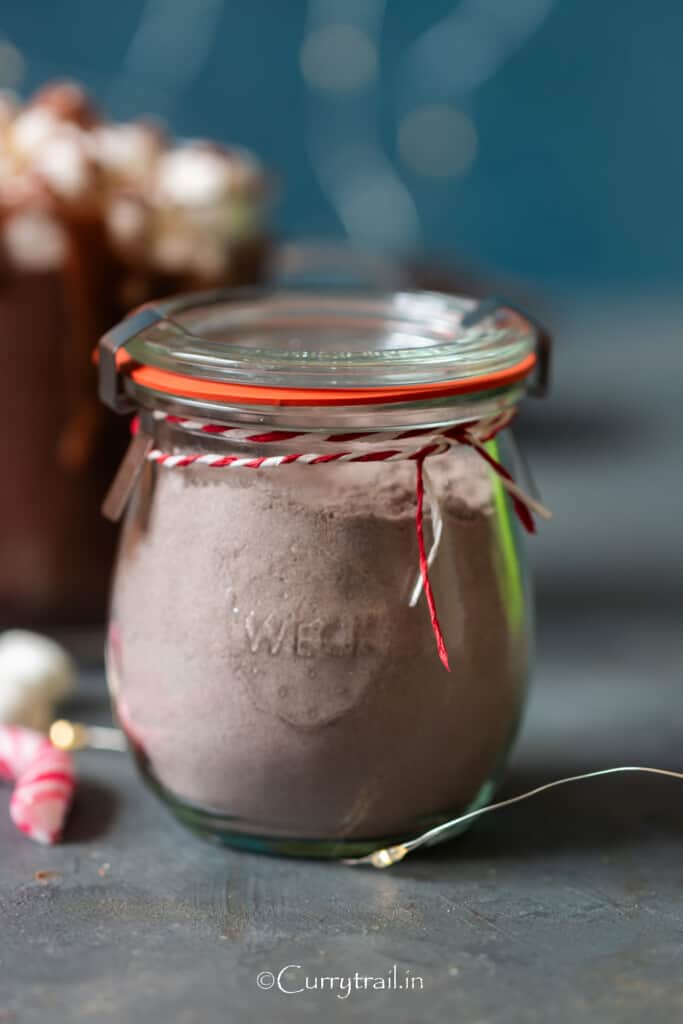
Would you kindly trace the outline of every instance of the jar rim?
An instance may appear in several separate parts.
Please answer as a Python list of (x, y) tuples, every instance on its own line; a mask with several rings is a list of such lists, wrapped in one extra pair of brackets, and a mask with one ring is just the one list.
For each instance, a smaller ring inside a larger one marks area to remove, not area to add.
[(189, 402), (194, 406), (281, 407), (350, 407), (433, 402), (510, 391), (518, 398), (521, 383), (528, 382), (538, 364), (539, 328), (513, 306), (492, 299), (482, 303), (470, 297), (418, 291), (387, 292), (329, 289), (264, 288), (200, 292), (147, 306), (104, 336), (100, 343), (100, 394), (108, 405), (137, 404), (154, 406), (155, 400)]

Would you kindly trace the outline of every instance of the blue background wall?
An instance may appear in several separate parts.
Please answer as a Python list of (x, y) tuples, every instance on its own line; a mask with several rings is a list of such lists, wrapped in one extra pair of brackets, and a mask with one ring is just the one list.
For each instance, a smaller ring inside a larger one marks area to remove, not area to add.
[[(323, 123), (323, 146), (352, 151), (357, 125), (380, 145), (403, 197), (418, 211), (420, 240), (428, 248), (493, 271), (520, 274), (540, 283), (585, 288), (673, 284), (683, 268), (681, 193), (683, 154), (681, 134), (683, 3), (677, 0), (477, 0), (413, 2), (390, 0), (371, 34), (379, 49), (378, 75), (359, 90), (339, 96), (307, 90), (298, 55), (312, 18), (363, 25), (381, 6), (367, 0), (249, 0), (199, 0), (12, 2), (0, 11), (0, 33), (23, 57), (22, 93), (58, 74), (82, 78), (116, 117), (145, 111), (160, 112), (179, 133), (212, 135), (249, 144), (277, 169), (285, 183), (278, 216), (282, 229), (290, 234), (343, 233), (342, 224), (310, 161), (312, 125)], [(442, 179), (426, 177), (403, 164), (396, 144), (403, 116), (421, 102), (453, 103), (476, 130), (477, 153), (466, 172)], [(464, 54), (445, 40), (435, 83), (410, 74), (411, 47), (422, 34), (453, 11), (462, 21), (479, 19), (479, 42), (499, 44), (502, 28), (514, 37), (516, 20), (538, 22), (515, 46), (503, 47), (493, 72), (477, 88), (461, 89), (456, 79)], [(411, 244), (385, 225), (368, 216), (368, 238), (388, 244)]]

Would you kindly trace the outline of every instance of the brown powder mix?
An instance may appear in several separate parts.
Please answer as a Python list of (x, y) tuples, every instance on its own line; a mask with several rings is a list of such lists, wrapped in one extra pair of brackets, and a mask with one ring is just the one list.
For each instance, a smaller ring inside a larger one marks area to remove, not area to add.
[(442, 542), (430, 575), (452, 667), (449, 675), (439, 661), (423, 595), (414, 609), (407, 603), (419, 569), (415, 529), (415, 469), (412, 463), (291, 466), (271, 470), (155, 469), (148, 465), (124, 530), (115, 587), (113, 619), (120, 641), (119, 669), (111, 680), (125, 718), (144, 749), (152, 773), (173, 793), (193, 803), (237, 817), (236, 831), (315, 838), (365, 838), (406, 832), (472, 800), (484, 781), (494, 776), (517, 724), (527, 673), (527, 629), (512, 624), (504, 599), (504, 569), (489, 472), (476, 454), (460, 448), (427, 463), (445, 520)]

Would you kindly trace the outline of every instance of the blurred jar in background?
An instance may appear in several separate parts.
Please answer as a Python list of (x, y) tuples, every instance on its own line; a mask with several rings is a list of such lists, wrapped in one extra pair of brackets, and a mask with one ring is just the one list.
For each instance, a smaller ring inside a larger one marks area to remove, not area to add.
[(142, 122), (115, 124), (104, 121), (82, 90), (71, 82), (47, 86), (24, 106), (0, 96), (0, 371), (3, 417), (0, 463), (4, 475), (0, 511), (0, 625), (17, 623), (82, 624), (103, 620), (115, 531), (99, 514), (99, 505), (126, 443), (121, 424), (102, 415), (96, 396), (91, 354), (98, 337), (132, 307), (164, 294), (214, 285), (243, 285), (263, 279), (268, 251), (265, 223), (268, 183), (259, 162), (248, 152), (206, 142), (172, 143), (157, 124)]

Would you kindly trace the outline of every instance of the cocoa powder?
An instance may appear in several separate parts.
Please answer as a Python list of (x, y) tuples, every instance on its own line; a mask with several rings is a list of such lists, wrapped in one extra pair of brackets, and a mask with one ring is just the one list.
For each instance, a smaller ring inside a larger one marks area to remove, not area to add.
[(526, 624), (515, 620), (506, 597), (506, 570), (491, 477), (481, 458), (460, 447), (427, 463), (444, 521), (442, 541), (430, 575), (452, 668), (449, 675), (439, 660), (423, 595), (413, 609), (408, 602), (419, 569), (415, 529), (415, 467), (411, 462), (285, 467), (269, 470), (157, 469), (148, 465), (124, 527), (115, 585), (112, 623), (117, 639), (116, 657), (110, 652), (112, 688), (124, 719), (150, 771), (171, 793), (193, 804), (234, 817), (234, 830), (274, 836), (357, 839), (402, 834), (468, 804), (495, 772), (515, 731), (526, 681), (528, 652)]

